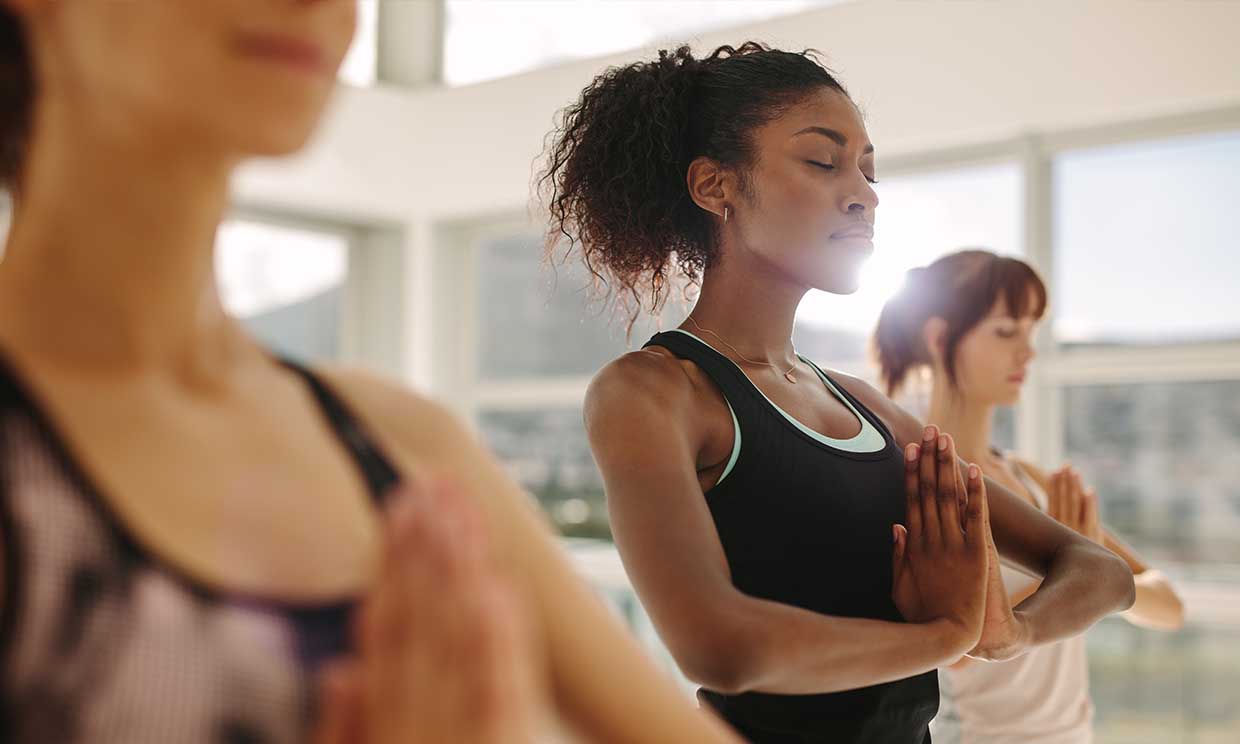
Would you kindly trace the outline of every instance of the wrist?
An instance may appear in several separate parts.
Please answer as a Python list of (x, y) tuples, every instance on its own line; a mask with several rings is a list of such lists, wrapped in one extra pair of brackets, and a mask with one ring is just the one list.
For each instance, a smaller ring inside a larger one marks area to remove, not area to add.
[(1014, 658), (1023, 654), (1033, 645), (1034, 632), (1033, 621), (1027, 613), (1021, 610), (1013, 609), (1013, 627), (1015, 632), (1008, 638), (1006, 643), (1000, 648), (995, 649), (991, 660), (1002, 661)]
[(929, 637), (928, 642), (929, 647), (935, 649), (936, 658), (940, 660), (939, 666), (945, 666), (961, 658), (977, 643), (978, 633), (972, 632), (962, 623), (946, 618), (939, 618), (921, 624)]

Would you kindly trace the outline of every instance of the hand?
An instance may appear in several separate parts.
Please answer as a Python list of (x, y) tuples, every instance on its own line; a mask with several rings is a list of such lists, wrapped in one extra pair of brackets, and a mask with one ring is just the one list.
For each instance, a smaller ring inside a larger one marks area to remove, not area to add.
[(1080, 474), (1075, 468), (1066, 465), (1050, 475), (1048, 497), (1048, 515), (1065, 525), (1097, 543), (1102, 544), (1103, 534), (1099, 516), (1098, 500), (1094, 490), (1084, 488)]
[(466, 744), (528, 744), (538, 741), (547, 708), (547, 682), (529, 616), (516, 593), (496, 571), (487, 553), (482, 520), (463, 495), (441, 482), (416, 491), (398, 494), (389, 521), (380, 577), (362, 608), (358, 629), (360, 655), (329, 667), (324, 673), (321, 713), (314, 744), (434, 744), (442, 741)]
[(905, 454), (906, 525), (893, 525), (893, 600), (906, 621), (920, 623), (946, 619), (958, 630), (961, 652), (976, 646), (982, 632), (987, 582), (987, 560), (988, 510), (980, 473), (966, 485), (960, 475), (954, 444), (949, 435), (939, 434), (937, 427), (925, 428), (922, 444), (909, 444)]
[[(990, 661), (1001, 661), (1013, 658), (1023, 652), (1028, 643), (1029, 630), (1023, 616), (1014, 611), (1002, 579), (1000, 562), (989, 525), (987, 520), (985, 532), (987, 558), (987, 575), (984, 619), (980, 638), (976, 646), (967, 654), (972, 658)], [(978, 465), (969, 465), (970, 491), (974, 490), (973, 483), (976, 479), (976, 489), (985, 492), (985, 483)]]

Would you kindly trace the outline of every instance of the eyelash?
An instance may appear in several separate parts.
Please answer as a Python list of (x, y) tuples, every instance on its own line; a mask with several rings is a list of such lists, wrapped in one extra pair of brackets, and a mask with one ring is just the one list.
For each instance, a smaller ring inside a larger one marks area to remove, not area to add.
[[(806, 161), (810, 164), (819, 168), (830, 172), (835, 170), (833, 165), (821, 163), (819, 161)], [(874, 186), (880, 182), (877, 179), (866, 176), (867, 182)]]

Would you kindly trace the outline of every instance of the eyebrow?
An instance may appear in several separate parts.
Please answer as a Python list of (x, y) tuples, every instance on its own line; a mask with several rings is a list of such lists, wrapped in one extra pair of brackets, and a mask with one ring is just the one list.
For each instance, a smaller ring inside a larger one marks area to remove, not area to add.
[[(836, 143), (842, 147), (847, 146), (847, 138), (838, 131), (824, 127), (818, 126), (811, 126), (794, 133), (793, 137), (811, 133), (824, 136)], [(874, 152), (874, 145), (868, 144), (863, 151), (863, 154), (870, 154)]]

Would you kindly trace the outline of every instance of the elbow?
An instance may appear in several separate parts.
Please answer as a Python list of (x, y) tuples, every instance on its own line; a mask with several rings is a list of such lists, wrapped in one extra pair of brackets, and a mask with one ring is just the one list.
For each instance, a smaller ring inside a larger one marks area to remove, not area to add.
[(1115, 597), (1116, 603), (1114, 612), (1123, 612), (1132, 608), (1136, 600), (1136, 587), (1134, 575), (1126, 562), (1121, 558), (1104, 547), (1100, 552), (1100, 560), (1104, 562), (1100, 567), (1100, 571), (1107, 577), (1107, 585), (1115, 587)]
[(673, 651), (673, 655), (683, 674), (691, 681), (711, 691), (726, 695), (735, 695), (754, 690), (761, 676), (760, 654), (755, 646), (737, 634), (715, 628), (711, 633), (698, 636), (693, 642)]

